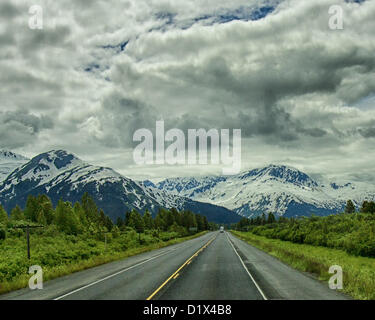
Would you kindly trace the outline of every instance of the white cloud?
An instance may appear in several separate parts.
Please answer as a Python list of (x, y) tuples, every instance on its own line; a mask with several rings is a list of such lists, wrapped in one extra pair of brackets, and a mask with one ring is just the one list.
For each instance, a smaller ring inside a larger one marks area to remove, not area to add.
[[(295, 0), (283, 1), (264, 20), (248, 21), (253, 9), (277, 4), (281, 1), (184, 1), (72, 1), (18, 1), (2, 4), (0, 12), (4, 13), (0, 21), (0, 112), (1, 130), (6, 133), (3, 145), (28, 155), (50, 149), (64, 148), (103, 165), (109, 165), (131, 177), (183, 175), (216, 171), (213, 167), (193, 168), (133, 168), (131, 153), (133, 131), (143, 127), (153, 128), (156, 119), (165, 119), (168, 127), (189, 128), (241, 128), (243, 133), (243, 160), (244, 168), (283, 161), (306, 170), (334, 175), (359, 174), (371, 169), (375, 151), (367, 146), (373, 144), (375, 133), (374, 93), (375, 53), (375, 2), (367, 1), (361, 4), (329, 0), (305, 1)], [(28, 30), (28, 6), (39, 3), (44, 9), (44, 30)], [(328, 25), (328, 9), (331, 4), (341, 4), (344, 9), (344, 30), (329, 30)], [(29, 122), (20, 116), (16, 122), (5, 122), (4, 114), (27, 114)], [(37, 131), (30, 123), (38, 123)], [(34, 130), (30, 136), (27, 130)]]

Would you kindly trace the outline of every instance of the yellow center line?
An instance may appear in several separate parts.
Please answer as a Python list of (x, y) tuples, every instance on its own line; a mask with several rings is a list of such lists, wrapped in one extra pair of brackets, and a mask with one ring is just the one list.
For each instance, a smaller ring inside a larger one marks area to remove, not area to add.
[(215, 239), (217, 235), (210, 240), (196, 252), (180, 266), (168, 279), (164, 281), (164, 283), (151, 294), (146, 300), (151, 300), (167, 283), (173, 278), (177, 278), (179, 274), (178, 274), (186, 265), (190, 263), (192, 259), (196, 256), (202, 251)]

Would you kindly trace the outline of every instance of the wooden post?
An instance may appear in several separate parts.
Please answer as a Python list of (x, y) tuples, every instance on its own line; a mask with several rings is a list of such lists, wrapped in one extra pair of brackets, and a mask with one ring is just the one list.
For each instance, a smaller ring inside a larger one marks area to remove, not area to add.
[(27, 244), (27, 256), (30, 261), (30, 241), (29, 237), (30, 239), (29, 232), (29, 226), (26, 227)]

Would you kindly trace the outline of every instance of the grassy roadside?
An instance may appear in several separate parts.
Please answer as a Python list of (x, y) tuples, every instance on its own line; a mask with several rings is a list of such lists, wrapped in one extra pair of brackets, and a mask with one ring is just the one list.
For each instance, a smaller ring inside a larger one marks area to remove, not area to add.
[[(107, 263), (126, 258), (139, 254), (157, 249), (158, 249), (182, 242), (199, 237), (207, 233), (209, 231), (204, 231), (194, 235), (180, 238), (175, 238), (170, 240), (148, 244), (141, 246), (127, 249), (127, 250), (114, 253), (112, 252), (104, 253), (94, 256), (89, 257), (88, 259), (82, 260), (67, 264), (53, 267), (41, 265), (43, 269), (43, 280), (46, 281), (59, 277)], [(9, 281), (2, 281), (0, 284), (0, 294), (2, 294), (15, 290), (27, 287), (30, 275), (26, 273), (24, 273)]]
[(230, 231), (236, 236), (250, 244), (264, 251), (286, 263), (292, 267), (298, 270), (315, 274), (321, 281), (327, 281), (332, 276), (328, 272), (330, 266), (335, 265), (341, 266), (343, 270), (344, 284), (343, 292), (348, 294), (356, 299), (367, 300), (371, 300), (375, 299), (375, 258), (370, 258), (353, 256), (341, 250), (303, 244), (298, 244), (287, 241), (266, 238), (266, 237), (255, 235), (249, 232)]

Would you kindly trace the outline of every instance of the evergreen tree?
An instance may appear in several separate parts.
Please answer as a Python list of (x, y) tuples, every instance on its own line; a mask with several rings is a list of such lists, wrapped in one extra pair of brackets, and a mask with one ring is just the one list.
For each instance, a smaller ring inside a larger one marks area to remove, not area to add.
[(171, 210), (170, 211), (173, 217), (173, 221), (176, 222), (177, 225), (180, 226), (182, 225), (182, 217), (180, 213), (176, 208), (171, 208)]
[(165, 223), (163, 217), (162, 219), (162, 215), (159, 211), (154, 220), (154, 225), (157, 229), (161, 230), (165, 230), (166, 226), (165, 228)]
[(261, 225), (267, 224), (265, 223), (267, 222), (265, 213), (262, 213), (261, 220)]
[(364, 201), (362, 204), (360, 211), (360, 212), (365, 213), (367, 212), (368, 206), (368, 201)]
[(129, 220), (130, 222), (131, 211), (126, 211), (125, 216), (125, 220), (124, 222), (125, 226), (128, 226)]
[(269, 224), (275, 223), (276, 221), (275, 215), (273, 213), (269, 213), (267, 221), (268, 225)]
[(37, 216), (37, 222), (44, 224), (49, 224), (53, 223), (54, 217), (54, 211), (52, 203), (49, 197), (45, 195), (39, 195), (36, 200), (38, 213)]
[(145, 226), (142, 216), (134, 209), (133, 209), (130, 214), (128, 225), (130, 227), (134, 229), (139, 233), (145, 232), (144, 231)]
[(204, 230), (209, 230), (209, 223), (206, 216), (203, 216)]
[(203, 231), (204, 229), (204, 223), (203, 216), (198, 214), (194, 216), (196, 217), (198, 231)]
[(154, 225), (152, 217), (148, 209), (147, 208), (143, 216), (143, 218), (144, 224), (146, 229), (150, 230), (153, 229)]
[(99, 224), (101, 227), (105, 227), (106, 225), (106, 215), (105, 215), (103, 210), (101, 209), (100, 208), (99, 217)]
[(42, 209), (40, 209), (37, 214), (36, 220), (39, 224), (46, 225), (47, 223), (47, 221), (44, 215), (44, 213)]
[(124, 228), (122, 227), (125, 226), (124, 220), (120, 217), (118, 217), (116, 221), (116, 226), (120, 229)]
[(109, 217), (109, 216), (106, 215), (105, 218), (105, 226), (109, 232), (111, 232), (114, 226), (113, 222), (112, 221)]
[(174, 213), (170, 210), (161, 209), (162, 213), (165, 223), (166, 230), (167, 229), (169, 229), (175, 222), (175, 218)]
[(249, 224), (250, 226), (250, 220), (247, 218), (242, 218), (237, 224), (236, 229), (239, 231), (247, 231), (248, 229)]
[(113, 239), (114, 238), (118, 238), (120, 235), (120, 230), (118, 226), (116, 225), (114, 225), (111, 232), (112, 232)]
[(370, 201), (364, 201), (363, 203), (360, 211), (364, 213), (375, 213), (375, 203), (372, 201), (368, 202)]
[(371, 213), (375, 213), (375, 202), (373, 201), (371, 201), (369, 205), (369, 212)]
[(89, 227), (89, 224), (84, 210), (80, 202), (76, 202), (74, 205), (73, 209), (75, 214), (79, 219), (81, 226), (86, 229)]
[(0, 240), (5, 240), (6, 238), (6, 231), (4, 227), (0, 226)]
[(355, 212), (355, 207), (352, 201), (353, 200), (348, 200), (346, 204), (345, 210), (345, 214), (346, 213), (350, 214)]
[(195, 216), (191, 211), (187, 210), (185, 210), (182, 214), (182, 224), (188, 231), (190, 227), (191, 228), (197, 227), (197, 224)]
[(0, 224), (3, 224), (1, 225), (6, 226), (8, 223), (8, 215), (4, 208), (3, 208), (1, 204), (0, 207)]
[(39, 213), (37, 199), (33, 195), (29, 195), (27, 199), (25, 208), (24, 213), (25, 218), (30, 221), (35, 222), (37, 222), (38, 217)]
[(11, 213), (10, 218), (12, 221), (17, 221), (24, 220), (25, 218), (23, 212), (19, 206), (17, 204), (16, 207), (12, 209)]
[(97, 207), (94, 201), (91, 196), (90, 196), (86, 191), (82, 197), (81, 204), (88, 222), (89, 226), (97, 226), (98, 224), (99, 216), (99, 212)]
[(197, 224), (196, 215), (191, 212), (190, 213), (191, 219), (190, 217), (191, 223), (191, 227), (193, 228), (197, 228)]
[(56, 208), (56, 224), (59, 229), (63, 232), (67, 233), (68, 234), (77, 234), (81, 231), (81, 227), (80, 223), (79, 218), (75, 213), (70, 203), (68, 202), (64, 202), (60, 199)]
[(262, 224), (262, 221), (260, 216), (257, 216), (254, 221), (254, 225), (258, 226)]

